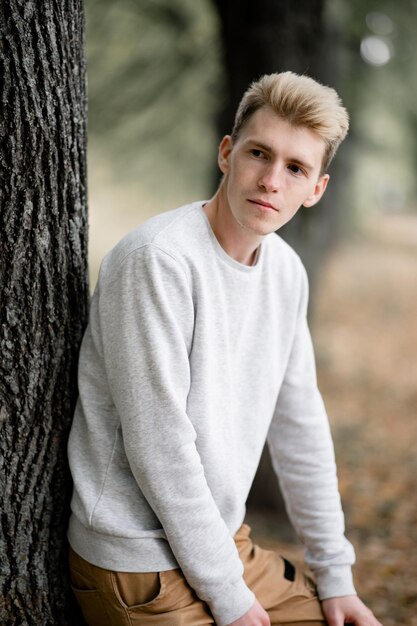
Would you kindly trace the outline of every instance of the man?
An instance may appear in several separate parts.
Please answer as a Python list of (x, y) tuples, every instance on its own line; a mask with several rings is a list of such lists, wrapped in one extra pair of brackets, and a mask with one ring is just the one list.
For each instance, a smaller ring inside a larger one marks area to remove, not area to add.
[[(314, 358), (306, 320), (307, 278), (298, 256), (274, 233), (302, 207), (311, 207), (319, 201), (328, 184), (327, 166), (348, 130), (348, 116), (335, 92), (310, 79), (289, 72), (265, 76), (249, 88), (239, 106), (232, 135), (222, 138), (217, 159), (224, 178), (211, 201), (197, 202), (153, 218), (123, 239), (103, 262), (80, 355), (79, 376), (80, 397), (69, 442), (69, 458), (75, 482), (69, 531), (71, 579), (88, 624), (128, 624), (250, 626), (287, 624), (376, 626), (380, 624), (355, 595), (351, 574), (354, 552), (345, 537), (332, 445), (326, 414), (316, 384)], [(292, 521), (306, 548), (306, 560), (315, 575), (317, 587), (283, 558), (253, 546), (244, 520), (245, 503), (266, 439)]]

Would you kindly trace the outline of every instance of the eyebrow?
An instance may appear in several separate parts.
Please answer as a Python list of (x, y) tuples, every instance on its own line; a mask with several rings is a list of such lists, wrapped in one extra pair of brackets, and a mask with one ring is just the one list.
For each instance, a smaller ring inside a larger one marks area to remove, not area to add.
[[(252, 144), (257, 146), (263, 150), (267, 152), (272, 153), (273, 149), (268, 145), (249, 137), (245, 141), (244, 139), (244, 144)], [(314, 170), (314, 166), (304, 160), (294, 156), (289, 159), (291, 162), (304, 168), (310, 172)]]

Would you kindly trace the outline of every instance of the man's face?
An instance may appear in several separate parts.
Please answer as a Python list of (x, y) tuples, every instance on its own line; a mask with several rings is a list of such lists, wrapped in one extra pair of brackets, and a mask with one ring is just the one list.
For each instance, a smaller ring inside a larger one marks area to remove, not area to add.
[(318, 202), (325, 190), (329, 175), (320, 176), (325, 147), (324, 141), (314, 132), (304, 127), (296, 127), (279, 117), (268, 108), (264, 107), (255, 112), (242, 129), (234, 144), (228, 135), (221, 142), (219, 150), (219, 167), (225, 175), (223, 182), (229, 216), (236, 227), (256, 236), (262, 236), (277, 230), (293, 217), (301, 205), (308, 207)]

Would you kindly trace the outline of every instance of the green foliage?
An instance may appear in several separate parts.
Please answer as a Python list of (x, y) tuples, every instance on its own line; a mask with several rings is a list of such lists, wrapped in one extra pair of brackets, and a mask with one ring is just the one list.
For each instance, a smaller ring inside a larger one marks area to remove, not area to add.
[[(335, 25), (341, 36), (343, 66), (341, 92), (351, 114), (352, 120), (354, 183), (350, 182), (350, 193), (356, 208), (362, 214), (372, 207), (384, 210), (415, 210), (416, 202), (415, 168), (417, 163), (417, 105), (415, 97), (417, 86), (415, 34), (417, 23), (417, 3), (413, 0), (404, 0), (398, 3), (388, 0), (334, 0), (327, 5), (329, 20)], [(361, 52), (361, 47), (367, 37), (376, 37), (379, 43), (387, 48), (391, 57), (384, 65), (372, 65)]]
[(112, 161), (112, 169), (121, 175), (138, 177), (150, 185), (187, 174), (188, 179), (205, 178), (213, 155), (214, 118), (221, 94), (218, 29), (215, 13), (209, 0), (140, 0), (120, 0), (116, 3), (108, 0), (87, 0), (87, 46), (89, 77), (89, 128), (92, 148)]

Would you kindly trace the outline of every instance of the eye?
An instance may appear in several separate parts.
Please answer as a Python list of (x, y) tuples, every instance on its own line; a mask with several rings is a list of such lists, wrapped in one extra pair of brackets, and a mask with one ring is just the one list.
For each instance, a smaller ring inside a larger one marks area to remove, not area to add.
[(288, 168), (292, 173), (296, 175), (300, 175), (304, 174), (304, 172), (301, 168), (301, 167), (296, 164), (290, 164), (288, 167)]
[(266, 156), (265, 154), (262, 150), (258, 149), (251, 149), (250, 152), (251, 155), (258, 159), (262, 159), (267, 157)]

